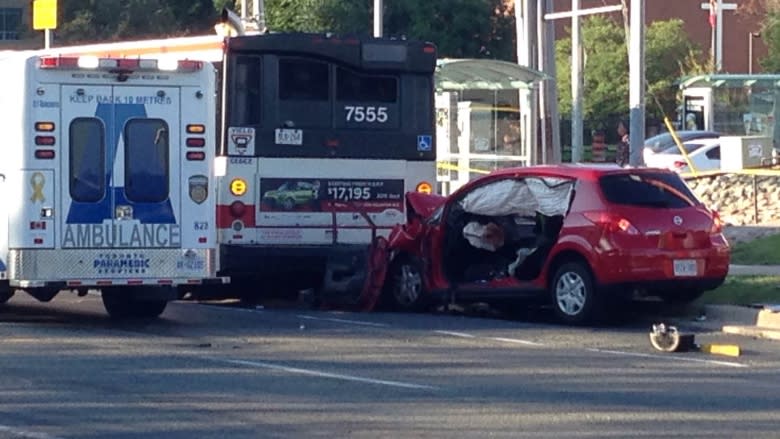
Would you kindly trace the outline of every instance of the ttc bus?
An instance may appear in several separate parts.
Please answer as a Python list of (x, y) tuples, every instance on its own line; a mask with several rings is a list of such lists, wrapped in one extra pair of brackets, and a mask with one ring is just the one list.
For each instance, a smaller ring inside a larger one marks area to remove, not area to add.
[(320, 284), (324, 293), (353, 299), (364, 283), (367, 249), (375, 235), (386, 235), (394, 224), (405, 221), (404, 193), (411, 190), (431, 191), (436, 175), (434, 132), (434, 93), (435, 47), (427, 43), (401, 40), (340, 38), (309, 34), (269, 34), (229, 38), (226, 42), (222, 90), (222, 151), (226, 169), (218, 198), (218, 220), (222, 274), (238, 279), (258, 276), (283, 280), (285, 285), (300, 288)]
[(316, 288), (334, 298), (354, 301), (364, 282), (367, 250), (374, 237), (388, 234), (392, 226), (405, 220), (404, 194), (408, 191), (432, 191), (436, 180), (434, 81), (437, 49), (430, 43), (395, 39), (341, 38), (321, 34), (273, 33), (230, 37), (196, 37), (103, 44), (58, 49), (61, 53), (188, 58), (214, 62), (221, 78), (217, 112), (221, 126), (216, 166), (218, 178), (217, 209), (220, 275), (230, 276), (233, 286), (248, 286), (244, 294), (257, 294), (257, 290)]

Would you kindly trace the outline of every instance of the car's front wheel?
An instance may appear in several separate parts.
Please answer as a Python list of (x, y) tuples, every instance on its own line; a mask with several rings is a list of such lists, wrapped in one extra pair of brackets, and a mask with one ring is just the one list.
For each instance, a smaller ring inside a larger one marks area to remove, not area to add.
[(426, 299), (424, 295), (422, 271), (419, 262), (412, 258), (404, 257), (402, 259), (394, 261), (386, 278), (385, 289), (383, 294), (385, 303), (395, 310), (404, 311), (418, 311), (422, 309)]
[(581, 262), (566, 262), (556, 270), (553, 280), (550, 285), (551, 296), (555, 313), (560, 320), (570, 324), (582, 324), (595, 322), (602, 311), (592, 275), (588, 266)]

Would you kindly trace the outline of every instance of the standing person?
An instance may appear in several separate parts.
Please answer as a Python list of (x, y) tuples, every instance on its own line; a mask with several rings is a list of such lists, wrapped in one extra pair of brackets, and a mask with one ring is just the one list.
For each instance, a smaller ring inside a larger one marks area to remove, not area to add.
[(615, 161), (620, 167), (628, 165), (630, 160), (630, 151), (629, 147), (630, 141), (628, 125), (624, 119), (618, 122), (617, 131), (619, 138), (616, 151), (616, 156)]

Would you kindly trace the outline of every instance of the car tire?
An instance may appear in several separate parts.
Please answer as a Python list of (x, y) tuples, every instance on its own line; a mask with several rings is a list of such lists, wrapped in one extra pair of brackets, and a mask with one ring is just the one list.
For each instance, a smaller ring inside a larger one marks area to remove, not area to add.
[(683, 305), (691, 303), (698, 299), (704, 294), (704, 290), (690, 289), (682, 290), (669, 293), (665, 293), (660, 295), (661, 299), (665, 302), (670, 304)]
[(286, 198), (281, 201), (281, 205), (284, 210), (291, 210), (295, 207), (295, 203), (293, 199), (289, 198)]
[(603, 311), (595, 286), (594, 279), (588, 266), (582, 262), (567, 262), (560, 266), (556, 271), (550, 286), (550, 291), (554, 312), (558, 319), (569, 324), (579, 325), (598, 322)]
[(382, 296), (384, 305), (392, 310), (398, 311), (413, 312), (420, 311), (424, 308), (426, 300), (423, 284), (423, 279), (421, 265), (417, 259), (402, 256), (393, 261), (388, 271)]

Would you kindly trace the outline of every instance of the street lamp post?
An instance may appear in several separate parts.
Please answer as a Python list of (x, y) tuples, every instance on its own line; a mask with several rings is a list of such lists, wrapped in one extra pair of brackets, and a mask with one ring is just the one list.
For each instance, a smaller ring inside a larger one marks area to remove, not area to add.
[(748, 37), (748, 74), (753, 74), (753, 39), (759, 37), (760, 37), (760, 33), (754, 32), (749, 32)]

